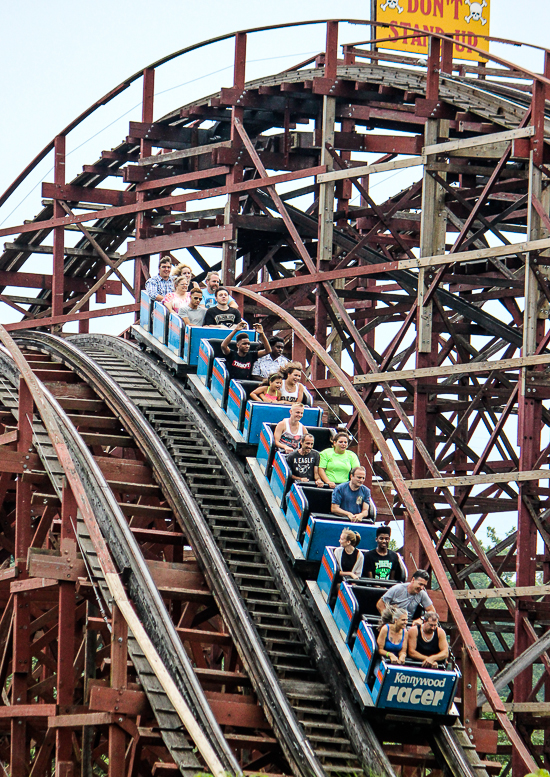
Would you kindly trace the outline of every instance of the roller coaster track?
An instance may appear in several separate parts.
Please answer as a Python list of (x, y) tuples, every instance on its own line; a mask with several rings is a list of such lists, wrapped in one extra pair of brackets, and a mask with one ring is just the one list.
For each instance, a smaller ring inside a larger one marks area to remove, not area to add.
[[(182, 774), (191, 777), (202, 767), (195, 754), (195, 747), (188, 737), (200, 732), (212, 748), (207, 763), (216, 774), (223, 775), (225, 770), (240, 775), (240, 769), (213, 715), (180, 639), (175, 630), (134, 537), (123, 514), (92, 455), (66, 414), (52, 396), (48, 399), (78, 476), (92, 505), (98, 526), (110, 552), (111, 559), (127, 581), (128, 594), (146, 635), (145, 645), (142, 634), (128, 634), (128, 650), (142, 686), (155, 713), (164, 742)], [(110, 612), (113, 601), (122, 604), (110, 588), (101, 555), (105, 548), (98, 545), (79, 512), (75, 532), (92, 583), (97, 589), (104, 612)], [(32, 423), (34, 440), (57, 495), (61, 500), (65, 471), (59, 462), (49, 432), (36, 417)], [(3, 353), (0, 358), (5, 377), (0, 378), (0, 401), (17, 413), (16, 397), (18, 376), (15, 366)], [(189, 732), (184, 728), (181, 700), (196, 724)], [(158, 659), (152, 665), (149, 660), (152, 644), (162, 661), (162, 671), (158, 667)]]
[[(319, 629), (315, 626), (301, 596), (301, 586), (285, 562), (283, 555), (254, 499), (240, 467), (226, 451), (211, 420), (196, 407), (182, 387), (150, 359), (125, 342), (104, 336), (78, 336), (69, 341), (30, 332), (17, 339), (26, 347), (39, 348), (77, 372), (112, 407), (154, 468), (181, 526), (201, 559), (207, 578), (237, 644), (249, 676), (296, 774), (336, 774), (371, 770), (389, 775), (393, 773), (376, 733), (356, 713)], [(428, 739), (434, 751), (456, 777), (470, 774), (487, 775), (461, 725), (451, 728), (442, 725)]]
[[(549, 727), (535, 700), (539, 685), (526, 649), (534, 643), (545, 672), (550, 674), (544, 603), (505, 597), (506, 609), (498, 612), (451, 590), (478, 587), (471, 573), (481, 570), (496, 589), (506, 588), (505, 572), (514, 571), (526, 592), (546, 563), (534, 549), (535, 536), (549, 548), (546, 489), (535, 484), (547, 462), (543, 431), (550, 423), (544, 367), (498, 368), (498, 358), (511, 359), (525, 342), (544, 364), (550, 344), (546, 305), (550, 298), (544, 240), (550, 234), (548, 184), (550, 53), (542, 73), (535, 74), (491, 55), (479, 69), (452, 61), (450, 42), (431, 35), (429, 62), (359, 49), (365, 44), (345, 44), (338, 54), (338, 21), (326, 21), (326, 52), (282, 72), (245, 83), (247, 30), (235, 34), (234, 86), (176, 108), (154, 122), (154, 69), (215, 39), (172, 54), (122, 82), (62, 131), (9, 188), (1, 204), (55, 144), (57, 181), (63, 179), (64, 136), (143, 75), (143, 122), (132, 122), (127, 138), (77, 175), (67, 193), (46, 184), (43, 207), (33, 220), (0, 231), (10, 241), (0, 255), (0, 299), (23, 317), (6, 328), (62, 327), (71, 320), (87, 333), (88, 318), (136, 311), (152, 254), (188, 249), (203, 274), (221, 267), (247, 317), (284, 338), (293, 359), (300, 360), (329, 416), (346, 423), (376, 475), (396, 486), (395, 514), (404, 517), (404, 552), (418, 567), (430, 566), (449, 601), (451, 640), (463, 653), (462, 715), (470, 731), (440, 729), (432, 746), (456, 775), (470, 738), (482, 753), (509, 756), (508, 746), (489, 725), (475, 687), (480, 678), (497, 723), (510, 741), (514, 770), (535, 768), (533, 759), (548, 757), (532, 733)], [(177, 607), (151, 572), (169, 615), (160, 639), (148, 619), (165, 617), (143, 612), (143, 626), (172, 653), (159, 658), (159, 670), (177, 684), (220, 768), (236, 771), (232, 749), (244, 771), (272, 763), (274, 771), (299, 775), (350, 769), (391, 773), (391, 767), (412, 765), (382, 757), (379, 732), (360, 721), (344, 691), (333, 686), (334, 663), (302, 604), (300, 584), (284, 561), (238, 464), (229, 457), (212, 422), (167, 375), (126, 345), (92, 338), (73, 341), (61, 359), (83, 376), (86, 354), (67, 353), (73, 347), (90, 351), (89, 390), (95, 393), (111, 373), (111, 439), (126, 438), (130, 454), (157, 461), (157, 480), (169, 495), (156, 514), (171, 516), (174, 570), (184, 556), (184, 538), (197, 552), (214, 620), (206, 620), (228, 652), (201, 642), (199, 626), (182, 651), (193, 658), (205, 693), (195, 686), (177, 640), (192, 631), (177, 621)], [(461, 148), (424, 157), (422, 179), (378, 203), (359, 180), (328, 175), (311, 182), (317, 164), (331, 170), (364, 163), (364, 154), (378, 154), (386, 172), (403, 166), (403, 158), (449, 138)], [(304, 710), (306, 702), (285, 694), (290, 663), (293, 677), (308, 683), (319, 669), (339, 729), (330, 748)], [(235, 731), (225, 720), (222, 741), (209, 710), (223, 677), (256, 701), (253, 716), (262, 733)], [(128, 495), (111, 486), (118, 508), (101, 526), (126, 519), (146, 566), (165, 552), (139, 534), (125, 500), (153, 517), (161, 489), (148, 479), (139, 498), (135, 479)], [(15, 507), (23, 483), (8, 466), (0, 474), (0, 558), (6, 562), (24, 511)], [(518, 509), (518, 532), (486, 554), (479, 538), (485, 519)], [(137, 610), (150, 580), (133, 573), (114, 536), (109, 562), (119, 573)], [(78, 429), (98, 460), (119, 455), (91, 423)], [(8, 756), (0, 759), (14, 769), (35, 748), (32, 727)], [(89, 310), (92, 287), (98, 303), (126, 288), (133, 304)], [(34, 255), (55, 254), (52, 275), (25, 274)], [(55, 670), (44, 665), (39, 703), (55, 701)], [(0, 435), (0, 452), (22, 453), (10, 419)], [(14, 569), (0, 576), (0, 597), (11, 592), (9, 575), (27, 574), (24, 548)], [(21, 343), (43, 355), (63, 347), (34, 335)], [(175, 733), (189, 762), (205, 764), (204, 754), (191, 753), (189, 731)], [(138, 410), (123, 426), (135, 430), (135, 440), (116, 425), (123, 403)], [(53, 455), (48, 459), (59, 504), (63, 467)], [(247, 547), (253, 562), (267, 563), (258, 578), (243, 575)], [(443, 378), (448, 364), (470, 364), (472, 376)], [(223, 252), (223, 263), (207, 262), (198, 249), (205, 244)], [(536, 242), (531, 253), (509, 244), (511, 232)], [(30, 550), (49, 551), (59, 540), (59, 518), (51, 536)], [(507, 687), (507, 705), (489, 676), (491, 664)], [(301, 633), (301, 643), (283, 639), (277, 622)], [(18, 298), (10, 289), (28, 282), (38, 295)], [(390, 377), (381, 382), (352, 378), (378, 369)], [(170, 488), (160, 476), (162, 460), (176, 470)], [(517, 413), (523, 435), (512, 442), (509, 418)], [(227, 195), (227, 209), (204, 203), (217, 193)], [(307, 211), (291, 205), (300, 194), (314, 197)], [(456, 265), (440, 259), (455, 238)], [(7, 419), (14, 385), (10, 381), (0, 421)], [(10, 622), (9, 600), (0, 620), (0, 639)], [(261, 759), (243, 754), (261, 738)], [(443, 474), (456, 484), (445, 488), (430, 483)], [(0, 663), (0, 681), (10, 664), (9, 647)], [(107, 654), (105, 623), (97, 661)], [(474, 431), (485, 426), (490, 438), (485, 446)], [(100, 682), (116, 687), (103, 663)], [(116, 260), (118, 277), (101, 286)], [(404, 374), (416, 355), (415, 378)], [(273, 172), (286, 191), (276, 196)], [(504, 245), (484, 251), (493, 241), (490, 230)], [(22, 703), (8, 683), (11, 704)], [(128, 264), (135, 256), (134, 289)], [(78, 242), (66, 237), (84, 226)], [(48, 446), (46, 430), (34, 439)], [(504, 141), (498, 130), (516, 130)], [(315, 210), (324, 196), (331, 207)], [(75, 580), (78, 603), (86, 603)], [(502, 674), (513, 657), (514, 672)], [(120, 247), (134, 236), (125, 256)], [(79, 687), (73, 706), (84, 701)]]

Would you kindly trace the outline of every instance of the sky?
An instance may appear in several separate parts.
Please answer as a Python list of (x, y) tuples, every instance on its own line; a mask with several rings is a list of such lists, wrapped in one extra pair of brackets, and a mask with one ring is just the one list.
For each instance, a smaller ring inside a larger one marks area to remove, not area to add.
[[(194, 43), (242, 28), (338, 16), (366, 20), (370, 11), (370, 0), (349, 0), (345, 4), (319, 0), (280, 0), (272, 4), (214, 0), (202, 3), (185, 0), (161, 0), (155, 4), (147, 1), (96, 0), (92, 3), (57, 0), (29, 0), (24, 3), (5, 3), (3, 10), (4, 33), (0, 56), (2, 79), (2, 138), (4, 151), (0, 174), (0, 190), (4, 189), (61, 128), (124, 79), (160, 57)], [(156, 117), (175, 106), (230, 84), (231, 43), (227, 42), (182, 58), (158, 71), (156, 86)], [(67, 138), (68, 161), (67, 178), (95, 160), (102, 149), (116, 145), (127, 133), (128, 120), (139, 118), (140, 88), (138, 84), (104, 107)], [(312, 53), (323, 49), (323, 27), (319, 25), (250, 36), (248, 76), (255, 77), (282, 69)], [(491, 34), (496, 37), (512, 38), (536, 45), (545, 45), (550, 17), (550, 4), (542, 0), (522, 0), (520, 14), (518, 0), (491, 0)], [(51, 180), (49, 158), (21, 187), (15, 196), (0, 210), (0, 223), (12, 224), (33, 216), (40, 204), (40, 179)], [(537, 69), (541, 64), (540, 52), (496, 44), (492, 52)], [(340, 42), (367, 38), (366, 28), (341, 25)], [(26, 197), (21, 208), (13, 209)]]

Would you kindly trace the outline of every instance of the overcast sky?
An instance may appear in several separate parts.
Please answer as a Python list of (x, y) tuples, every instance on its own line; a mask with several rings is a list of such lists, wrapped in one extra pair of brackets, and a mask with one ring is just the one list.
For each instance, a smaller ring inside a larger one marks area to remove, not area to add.
[[(0, 51), (2, 79), (2, 121), (3, 157), (0, 169), (0, 187), (2, 191), (56, 133), (120, 81), (160, 57), (191, 44), (238, 29), (308, 19), (342, 16), (358, 19), (369, 18), (370, 0), (347, 0), (346, 5), (325, 0), (279, 0), (274, 3), (252, 3), (239, 0), (198, 2), (163, 0), (153, 4), (148, 0), (96, 0), (89, 2), (29, 0), (23, 3), (5, 3), (3, 9), (4, 34)], [(219, 44), (159, 70), (156, 91), (172, 90), (157, 96), (157, 115), (229, 83), (231, 52), (230, 44)], [(108, 106), (99, 109), (94, 117), (68, 138), (68, 178), (96, 159), (101, 150), (116, 145), (127, 132), (127, 121), (138, 117), (139, 86), (135, 85)], [(323, 29), (319, 26), (253, 36), (249, 45), (249, 76), (274, 72), (323, 47)], [(550, 19), (550, 3), (543, 0), (491, 0), (491, 35), (512, 38), (541, 46), (546, 44)], [(0, 211), (0, 221), (10, 224), (33, 215), (39, 205), (39, 187), (28, 197), (23, 208), (10, 215), (14, 207), (44, 177), (49, 180), (50, 159), (26, 181), (11, 202)], [(541, 55), (509, 46), (496, 46), (493, 52), (531, 67), (540, 67)], [(342, 26), (339, 41), (364, 40), (366, 29)]]

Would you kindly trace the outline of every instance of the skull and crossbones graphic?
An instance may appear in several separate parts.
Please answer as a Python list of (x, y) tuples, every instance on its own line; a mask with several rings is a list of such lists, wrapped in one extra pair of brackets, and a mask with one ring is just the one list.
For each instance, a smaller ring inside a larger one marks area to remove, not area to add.
[(470, 13), (465, 17), (466, 24), (472, 21), (481, 21), (482, 25), (485, 25), (488, 21), (482, 16), (483, 10), (487, 5), (486, 0), (482, 0), (482, 2), (471, 2), (471, 0), (464, 0), (468, 5), (470, 9)]
[(400, 15), (404, 9), (400, 5), (398, 0), (386, 0), (386, 2), (380, 6), (381, 10), (384, 11), (388, 8), (391, 10), (397, 10)]

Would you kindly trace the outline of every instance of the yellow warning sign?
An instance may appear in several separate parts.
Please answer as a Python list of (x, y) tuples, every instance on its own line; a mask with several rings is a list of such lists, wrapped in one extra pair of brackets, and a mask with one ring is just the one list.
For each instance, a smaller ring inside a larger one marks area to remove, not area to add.
[[(389, 23), (390, 27), (376, 27), (377, 48), (428, 54), (428, 38), (423, 32), (434, 32), (454, 35), (455, 43), (452, 57), (478, 61), (484, 59), (481, 55), (464, 47), (464, 43), (481, 49), (488, 52), (490, 43), (479, 35), (489, 35), (490, 0), (473, 1), (469, 0), (376, 0), (376, 21)], [(395, 25), (400, 25), (411, 30), (402, 29)]]

